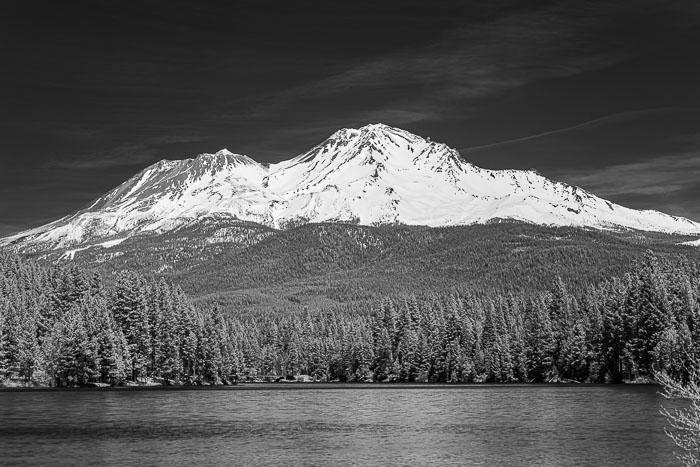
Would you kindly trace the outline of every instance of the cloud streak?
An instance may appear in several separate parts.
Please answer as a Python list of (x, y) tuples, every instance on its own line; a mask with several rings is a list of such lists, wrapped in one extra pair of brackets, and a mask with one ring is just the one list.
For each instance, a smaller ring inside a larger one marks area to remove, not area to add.
[(475, 146), (460, 148), (459, 151), (473, 151), (501, 146), (538, 139), (544, 137), (571, 132), (577, 130), (596, 127), (602, 125), (630, 120), (651, 115), (659, 115), (681, 111), (694, 110), (690, 108), (665, 107), (661, 108), (643, 109), (614, 113), (566, 127), (560, 128), (526, 136)]
[(56, 169), (85, 170), (104, 169), (123, 166), (145, 164), (153, 161), (159, 156), (155, 149), (143, 144), (128, 144), (117, 147), (105, 154), (95, 154), (89, 158), (59, 159), (50, 159), (43, 164), (42, 169)]
[[(525, 85), (536, 80), (568, 76), (607, 66), (629, 57), (634, 53), (630, 48), (602, 42), (598, 36), (610, 16), (614, 17), (620, 13), (614, 6), (591, 8), (574, 3), (565, 3), (531, 11), (517, 11), (482, 25), (470, 25), (446, 32), (439, 41), (417, 48), (400, 50), (346, 67), (326, 76), (264, 96), (254, 106), (253, 116), (266, 118), (289, 106), (317, 102), (357, 93), (368, 93), (376, 97), (375, 108), (400, 108), (408, 102), (440, 113), (452, 112), (460, 102), (496, 95), (508, 89)], [(399, 92), (408, 88), (414, 89), (413, 93)]]
[[(85, 170), (105, 169), (116, 167), (149, 164), (164, 157), (162, 147), (173, 145), (181, 145), (205, 141), (209, 139), (198, 135), (181, 135), (164, 133), (146, 138), (143, 142), (131, 142), (123, 143), (105, 151), (98, 150), (89, 155), (57, 158), (50, 158), (42, 163), (41, 168), (49, 170), (54, 169)], [(81, 139), (94, 139), (95, 135), (104, 137), (108, 136), (106, 127), (89, 129)], [(157, 132), (157, 129), (148, 129), (148, 131)], [(77, 138), (74, 134), (70, 134), (72, 138)]]
[(613, 165), (600, 170), (589, 170), (560, 174), (561, 178), (573, 181), (577, 185), (588, 187), (594, 192), (603, 196), (613, 196), (629, 194), (644, 194), (648, 195), (671, 192), (681, 190), (690, 185), (700, 185), (700, 152), (660, 157), (647, 161), (634, 163)]
[(597, 195), (630, 207), (641, 209), (652, 206), (670, 214), (681, 215), (700, 222), (700, 209), (694, 201), (700, 192), (700, 147), (698, 150), (680, 154), (662, 156), (641, 162), (612, 165), (598, 170), (594, 169), (572, 171), (568, 170), (554, 171), (551, 175), (555, 178), (583, 188)]

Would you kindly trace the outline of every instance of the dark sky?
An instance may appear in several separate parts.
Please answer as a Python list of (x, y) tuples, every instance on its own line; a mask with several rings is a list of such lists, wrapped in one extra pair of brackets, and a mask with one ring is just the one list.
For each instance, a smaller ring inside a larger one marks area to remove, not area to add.
[(700, 19), (700, 0), (548, 1), (286, 1), (61, 1), (3, 0), (0, 9), (0, 235), (41, 224), (73, 212), (148, 165), (163, 158), (180, 159), (226, 147), (267, 163), (289, 158), (315, 145), (339, 128), (383, 122), (458, 148), (466, 160), (486, 168), (536, 168), (545, 176), (575, 184), (621, 204), (637, 208), (654, 208), (700, 221)]

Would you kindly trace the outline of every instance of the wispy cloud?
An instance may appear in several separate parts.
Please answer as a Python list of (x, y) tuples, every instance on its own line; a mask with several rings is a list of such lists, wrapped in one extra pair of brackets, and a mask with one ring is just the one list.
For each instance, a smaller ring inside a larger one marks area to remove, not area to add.
[(656, 114), (659, 115), (682, 111), (693, 110), (690, 108), (666, 107), (661, 108), (643, 109), (614, 113), (565, 127), (516, 138), (475, 146), (460, 148), (459, 151), (473, 151), (507, 145), (509, 144), (523, 142), (554, 135), (566, 133), (577, 130), (596, 127), (602, 125), (625, 121)]
[(664, 156), (641, 162), (613, 165), (598, 170), (590, 169), (558, 174), (559, 176), (577, 185), (585, 187), (602, 196), (613, 196), (633, 194), (639, 194), (650, 195), (683, 190), (691, 185), (695, 186), (700, 185), (700, 151), (696, 152), (671, 156)]
[(158, 152), (153, 148), (143, 144), (129, 144), (120, 146), (111, 150), (105, 154), (96, 154), (90, 157), (54, 159), (50, 159), (45, 162), (42, 167), (44, 169), (68, 169), (79, 170), (102, 169), (113, 167), (143, 164), (151, 162), (158, 158)]
[[(164, 157), (160, 148), (164, 146), (194, 143), (208, 140), (207, 137), (196, 135), (178, 135), (166, 133), (149, 137), (139, 142), (121, 144), (104, 152), (98, 151), (92, 154), (72, 157), (51, 158), (42, 163), (41, 169), (63, 169), (86, 170), (134, 165), (147, 164)], [(90, 129), (93, 134), (107, 135), (106, 129)]]
[(162, 135), (151, 138), (149, 142), (152, 144), (171, 144), (192, 143), (206, 141), (208, 137), (197, 135), (169, 135), (165, 134), (167, 135)]
[(697, 197), (700, 193), (700, 147), (698, 150), (674, 155), (665, 155), (644, 161), (625, 164), (617, 164), (597, 169), (549, 171), (552, 177), (583, 188), (597, 195), (634, 208), (654, 208), (673, 214), (685, 216), (700, 221), (700, 206), (696, 207)]
[[(400, 50), (349, 66), (332, 74), (264, 96), (253, 107), (253, 116), (266, 119), (283, 108), (305, 102), (323, 101), (355, 92), (376, 89), (371, 95), (376, 96), (375, 108), (401, 108), (408, 103), (430, 109), (431, 113), (453, 111), (455, 106), (469, 99), (482, 98), (541, 79), (572, 75), (606, 66), (629, 57), (634, 51), (616, 44), (601, 41), (599, 34), (608, 17), (617, 15), (615, 5), (599, 5), (594, 8), (578, 3), (562, 2), (549, 7), (525, 11), (517, 11), (480, 26), (470, 25), (447, 32), (440, 40), (417, 49)], [(402, 88), (403, 92), (393, 92), (397, 88)], [(410, 87), (414, 92), (404, 91)]]

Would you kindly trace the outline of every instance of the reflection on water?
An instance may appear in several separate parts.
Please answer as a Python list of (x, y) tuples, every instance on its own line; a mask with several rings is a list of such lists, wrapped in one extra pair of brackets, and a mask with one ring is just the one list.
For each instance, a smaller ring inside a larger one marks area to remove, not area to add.
[(676, 466), (672, 444), (662, 431), (666, 420), (657, 412), (662, 401), (655, 386), (559, 386), (511, 385), (419, 387), (338, 384), (330, 386), (278, 386), (238, 387), (222, 390), (84, 391), (0, 392), (0, 464), (5, 465), (43, 464), (160, 465), (272, 465), (282, 463), (293, 465), (402, 465), (413, 464), (454, 465), (597, 465)]

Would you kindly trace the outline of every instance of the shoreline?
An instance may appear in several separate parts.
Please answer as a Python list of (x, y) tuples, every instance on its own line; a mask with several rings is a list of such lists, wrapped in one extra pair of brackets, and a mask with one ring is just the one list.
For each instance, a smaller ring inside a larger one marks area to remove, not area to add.
[(202, 390), (206, 391), (251, 390), (295, 390), (304, 389), (315, 390), (392, 389), (467, 389), (526, 388), (539, 387), (556, 388), (585, 387), (589, 388), (602, 387), (659, 386), (661, 385), (654, 382), (636, 383), (494, 383), (384, 383), (368, 382), (364, 383), (344, 382), (276, 383), (278, 382), (262, 383), (251, 382), (232, 385), (186, 386), (159, 386), (153, 385), (133, 386), (97, 387), (14, 387), (0, 388), (0, 393), (7, 392), (98, 392), (161, 391), (195, 391)]

